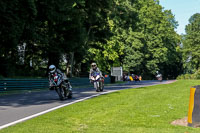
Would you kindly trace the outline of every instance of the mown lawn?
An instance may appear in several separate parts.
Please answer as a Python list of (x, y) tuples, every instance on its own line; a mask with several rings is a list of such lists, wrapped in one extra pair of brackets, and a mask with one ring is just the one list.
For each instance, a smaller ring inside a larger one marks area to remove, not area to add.
[(200, 132), (200, 128), (196, 128), (177, 126), (171, 125), (170, 123), (175, 120), (187, 116), (188, 110), (190, 90), (191, 86), (200, 84), (200, 80), (182, 80), (171, 84), (165, 85), (159, 85), (134, 89), (129, 89), (120, 91), (110, 94), (104, 95), (78, 103), (57, 110), (38, 117), (16, 125), (0, 130), (0, 133), (69, 133), (73, 132), (94, 133), (105, 133), (109, 132), (114, 133), (195, 133)]

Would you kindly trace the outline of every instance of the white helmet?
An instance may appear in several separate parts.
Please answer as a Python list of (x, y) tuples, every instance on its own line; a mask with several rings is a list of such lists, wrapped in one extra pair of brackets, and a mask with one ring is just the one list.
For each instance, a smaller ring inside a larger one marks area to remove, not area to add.
[(91, 66), (94, 70), (95, 69), (97, 68), (97, 64), (96, 63), (92, 63)]
[(50, 73), (54, 73), (56, 69), (55, 65), (50, 65), (49, 67)]
[(157, 74), (160, 72), (156, 71)]

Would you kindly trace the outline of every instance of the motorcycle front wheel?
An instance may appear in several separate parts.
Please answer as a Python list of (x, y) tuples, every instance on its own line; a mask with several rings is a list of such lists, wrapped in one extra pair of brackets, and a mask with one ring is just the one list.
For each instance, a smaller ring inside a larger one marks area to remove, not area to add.
[(70, 99), (72, 98), (72, 90), (71, 90), (68, 88), (67, 87), (66, 93), (66, 97)]
[(56, 89), (56, 93), (57, 92), (60, 99), (60, 100), (64, 100), (65, 98), (63, 89), (60, 87)]
[(94, 82), (94, 87), (96, 90), (96, 92), (99, 92), (99, 87), (98, 82)]

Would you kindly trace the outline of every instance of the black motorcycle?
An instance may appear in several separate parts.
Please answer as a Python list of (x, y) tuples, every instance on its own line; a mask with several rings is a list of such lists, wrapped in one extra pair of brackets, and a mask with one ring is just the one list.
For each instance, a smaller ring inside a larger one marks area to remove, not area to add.
[(53, 85), (53, 88), (57, 93), (60, 99), (60, 100), (64, 100), (68, 98), (72, 98), (72, 92), (71, 88), (72, 88), (69, 81), (67, 82), (63, 81), (62, 77), (63, 76), (57, 73), (56, 73), (52, 75), (53, 77), (52, 81)]

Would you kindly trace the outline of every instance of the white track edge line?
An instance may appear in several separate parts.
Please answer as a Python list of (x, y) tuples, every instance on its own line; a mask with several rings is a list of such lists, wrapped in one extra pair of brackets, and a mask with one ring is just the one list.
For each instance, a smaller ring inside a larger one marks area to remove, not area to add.
[(83, 101), (91, 98), (96, 97), (100, 95), (111, 93), (119, 90), (114, 90), (110, 91), (104, 92), (97, 94), (87, 97), (83, 98), (72, 102), (57, 106), (58, 107), (54, 107), (47, 110), (43, 111), (39, 113), (34, 114), (30, 116), (23, 118), (7, 124), (0, 126), (0, 130), (2, 129), (16, 124), (22, 122), (33, 118), (44, 114), (55, 110), (69, 105)]

